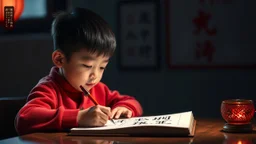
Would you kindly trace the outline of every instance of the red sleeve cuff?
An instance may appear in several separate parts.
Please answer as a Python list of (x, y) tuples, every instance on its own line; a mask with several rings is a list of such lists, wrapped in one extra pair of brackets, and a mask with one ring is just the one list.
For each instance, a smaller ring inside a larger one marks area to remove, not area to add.
[(66, 109), (63, 114), (62, 123), (62, 128), (68, 128), (77, 127), (78, 125), (77, 121), (77, 117), (79, 109), (74, 109), (76, 110), (72, 109)]

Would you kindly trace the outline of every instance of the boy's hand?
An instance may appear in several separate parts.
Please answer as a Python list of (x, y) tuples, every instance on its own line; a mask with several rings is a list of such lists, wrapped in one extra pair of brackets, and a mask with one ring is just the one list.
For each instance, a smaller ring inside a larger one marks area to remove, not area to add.
[(113, 119), (111, 118), (115, 118), (116, 119), (121, 117), (119, 116), (123, 116), (129, 118), (132, 116), (132, 111), (125, 107), (117, 107), (113, 109), (111, 113), (112, 113), (110, 118)]
[(110, 107), (100, 106), (102, 105), (98, 105), (91, 107), (87, 109), (82, 110), (78, 112), (77, 121), (78, 119), (78, 125), (83, 127), (90, 126), (104, 126), (111, 115), (111, 111)]

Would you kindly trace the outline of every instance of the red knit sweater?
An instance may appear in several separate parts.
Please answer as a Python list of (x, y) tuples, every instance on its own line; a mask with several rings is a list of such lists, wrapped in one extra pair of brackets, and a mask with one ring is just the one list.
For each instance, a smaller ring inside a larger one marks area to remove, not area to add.
[[(28, 97), (27, 102), (20, 110), (17, 115), (15, 120), (15, 124), (16, 130), (20, 135), (34, 132), (47, 131), (62, 131), (74, 127), (78, 127), (77, 118), (79, 109), (83, 108), (85, 109), (94, 105), (91, 100), (80, 92), (73, 88), (63, 77), (64, 76), (59, 75), (57, 67), (53, 67), (49, 75), (41, 79), (37, 85), (32, 89)], [(138, 116), (142, 115), (142, 108), (138, 101), (137, 101), (132, 97), (125, 95), (121, 95), (116, 91), (110, 91), (107, 86), (100, 82), (94, 87), (89, 91), (93, 95), (100, 105), (107, 106), (111, 107), (112, 109), (118, 106), (125, 106), (133, 112), (133, 116)]]

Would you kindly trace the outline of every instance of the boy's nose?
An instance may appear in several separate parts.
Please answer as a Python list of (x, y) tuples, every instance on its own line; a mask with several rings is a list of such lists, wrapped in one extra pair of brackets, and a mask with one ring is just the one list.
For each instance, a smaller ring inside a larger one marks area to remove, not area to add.
[(91, 80), (89, 81), (94, 81), (96, 79), (96, 75), (95, 74), (91, 74), (89, 78)]

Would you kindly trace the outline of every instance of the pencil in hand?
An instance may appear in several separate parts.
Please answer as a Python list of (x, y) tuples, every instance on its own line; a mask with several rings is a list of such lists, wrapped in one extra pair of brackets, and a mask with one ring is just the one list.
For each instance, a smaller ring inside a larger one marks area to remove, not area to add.
[[(94, 98), (94, 96), (93, 98), (89, 91), (86, 90), (86, 88), (85, 90), (81, 84), (80, 87), (81, 89), (86, 96), (87, 94), (89, 98), (95, 105), (99, 105), (99, 104)], [(114, 120), (112, 119), (110, 119), (113, 124), (115, 124)]]

